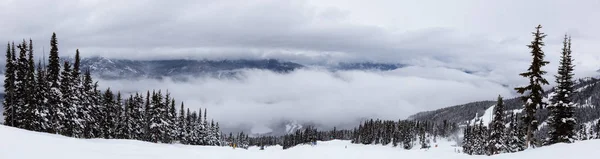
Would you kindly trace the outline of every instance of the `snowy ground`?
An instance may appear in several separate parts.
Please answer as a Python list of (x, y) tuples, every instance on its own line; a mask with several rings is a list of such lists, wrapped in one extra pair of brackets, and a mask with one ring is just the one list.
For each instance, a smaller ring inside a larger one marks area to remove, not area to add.
[(451, 146), (450, 142), (439, 143), (438, 147), (427, 150), (405, 150), (388, 146), (360, 145), (351, 144), (347, 141), (340, 141), (320, 142), (315, 146), (298, 146), (285, 151), (278, 147), (269, 147), (262, 151), (255, 148), (247, 150), (224, 147), (212, 147), (158, 144), (127, 140), (81, 139), (70, 138), (54, 135), (21, 130), (0, 125), (0, 159), (35, 159), (39, 158), (52, 159), (179, 159), (206, 158), (241, 159), (245, 158), (252, 159), (334, 159), (338, 158), (345, 159), (361, 158), (363, 159), (376, 158), (437, 159), (488, 158), (499, 159), (513, 159), (524, 158), (533, 159), (537, 158), (550, 159), (577, 158), (594, 158), (595, 151), (600, 145), (600, 140), (585, 141), (572, 144), (562, 144), (530, 150), (518, 153), (493, 156), (471, 156), (455, 153), (456, 148)]

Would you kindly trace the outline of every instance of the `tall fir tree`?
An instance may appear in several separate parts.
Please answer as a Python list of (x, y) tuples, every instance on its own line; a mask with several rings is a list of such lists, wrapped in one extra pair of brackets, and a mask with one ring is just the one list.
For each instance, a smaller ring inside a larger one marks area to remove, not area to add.
[(507, 148), (506, 149), (505, 141), (507, 140), (505, 136), (504, 110), (504, 106), (502, 97), (498, 95), (497, 103), (494, 108), (494, 114), (492, 122), (490, 124), (490, 135), (488, 141), (488, 146), (489, 154), (492, 155), (503, 153), (505, 153)]
[(168, 116), (170, 123), (169, 129), (170, 129), (169, 133), (169, 137), (171, 141), (171, 142), (178, 141), (178, 139), (177, 137), (179, 133), (177, 132), (179, 127), (177, 122), (178, 120), (176, 111), (175, 106), (175, 99), (171, 99), (169, 110), (169, 116)]
[(131, 95), (126, 99), (124, 101), (124, 105), (122, 114), (118, 131), (120, 135), (119, 138), (126, 139), (133, 139), (133, 134), (132, 136), (133, 128), (133, 112), (135, 107), (134, 104), (135, 104), (133, 95)]
[(29, 63), (27, 59), (27, 55), (28, 49), (27, 43), (24, 39), (21, 44), (18, 45), (19, 51), (20, 49), (19, 56), (16, 63), (15, 94), (16, 98), (15, 99), (15, 105), (13, 106), (14, 110), (15, 123), (15, 127), (31, 130), (30, 125), (32, 121), (32, 117), (34, 109), (28, 104), (30, 99), (28, 90), (29, 86), (28, 77), (27, 79), (29, 68)]
[[(5, 97), (3, 102), (4, 112), (3, 111), (5, 125), (11, 126), (15, 126), (14, 122), (15, 122), (14, 112), (15, 112), (14, 106), (15, 104), (15, 96), (16, 92), (15, 79), (16, 75), (15, 74), (16, 69), (14, 57), (14, 53), (15, 52), (11, 51), (11, 46), (9, 42), (7, 45), (6, 54), (6, 58), (4, 86)], [(13, 46), (14, 48), (14, 44), (13, 42)]]
[(119, 91), (115, 100), (114, 109), (116, 110), (114, 115), (115, 125), (113, 128), (114, 134), (114, 138), (121, 139), (127, 139), (127, 135), (128, 133), (126, 130), (126, 125), (125, 121), (128, 120), (128, 115), (126, 107), (123, 106), (123, 101), (122, 96), (120, 91)]
[(180, 108), (180, 113), (179, 113), (177, 125), (178, 125), (178, 139), (180, 143), (185, 144), (186, 132), (186, 116), (183, 102), (182, 101)]
[(557, 85), (555, 90), (556, 90), (550, 101), (551, 103), (548, 107), (550, 110), (549, 124), (551, 128), (549, 135), (548, 144), (552, 144), (561, 142), (566, 143), (570, 143), (575, 141), (575, 128), (577, 124), (575, 118), (573, 117), (575, 104), (571, 101), (571, 95), (573, 92), (573, 80), (572, 82), (574, 65), (572, 64), (573, 60), (571, 54), (571, 39), (565, 35), (563, 43), (563, 46), (561, 58), (558, 70), (558, 75), (555, 76)]
[(93, 138), (102, 137), (101, 132), (101, 123), (103, 115), (99, 106), (99, 94), (97, 90), (97, 85), (94, 83), (89, 70), (86, 70), (84, 73), (82, 85), (82, 89), (81, 93), (83, 94), (84, 98), (81, 99), (81, 112), (83, 113), (81, 117), (85, 122), (85, 128), (83, 133), (85, 138)]
[(102, 113), (104, 118), (102, 124), (101, 123), (101, 128), (103, 132), (103, 137), (106, 139), (110, 139), (114, 138), (114, 132), (116, 125), (117, 118), (116, 114), (117, 110), (115, 108), (115, 102), (114, 95), (110, 89), (111, 88), (107, 88), (107, 89), (102, 97), (102, 103), (101, 105), (104, 109)]
[(47, 80), (46, 80), (49, 84), (48, 104), (50, 115), (50, 121), (52, 124), (50, 132), (55, 133), (62, 129), (63, 125), (60, 125), (59, 121), (62, 115), (63, 117), (65, 112), (61, 112), (62, 102), (59, 80), (60, 72), (60, 63), (58, 45), (57, 39), (55, 33), (52, 34), (50, 45), (51, 43), (51, 47), (49, 57), (49, 62), (47, 72)]
[(168, 123), (165, 121), (167, 113), (166, 107), (163, 102), (163, 97), (161, 92), (159, 89), (158, 93), (152, 93), (152, 97), (150, 105), (149, 116), (150, 114), (149, 125), (149, 129), (150, 141), (154, 142), (167, 143), (168, 143), (168, 139), (164, 137), (168, 134)]
[(85, 137), (84, 129), (87, 124), (88, 119), (90, 119), (89, 114), (89, 107), (87, 107), (88, 101), (86, 101), (88, 94), (84, 91), (80, 68), (80, 53), (78, 49), (76, 51), (74, 65), (73, 63), (73, 68), (70, 73), (71, 87), (70, 92), (74, 95), (70, 96), (72, 104), (75, 109), (78, 128), (76, 129), (76, 133), (78, 137)]
[(50, 115), (48, 106), (47, 102), (48, 90), (49, 86), (47, 82), (46, 81), (46, 73), (45, 69), (42, 68), (41, 63), (42, 62), (38, 62), (36, 78), (35, 89), (36, 90), (34, 94), (33, 93), (33, 98), (36, 99), (36, 110), (37, 122), (33, 125), (37, 131), (48, 132), (50, 132), (52, 123), (50, 121)]
[(147, 90), (144, 105), (144, 135), (144, 141), (152, 141), (152, 139), (150, 131), (150, 120), (152, 115), (151, 112), (152, 110), (150, 104), (150, 92), (148, 91)]
[(144, 99), (142, 95), (137, 93), (136, 94), (133, 101), (131, 111), (131, 116), (132, 124), (131, 122), (132, 133), (133, 139), (139, 140), (143, 140), (144, 139), (146, 120), (144, 110), (145, 112), (144, 105)]
[(522, 87), (518, 87), (514, 89), (519, 93), (524, 95), (520, 98), (524, 101), (524, 108), (525, 114), (523, 118), (523, 123), (526, 123), (526, 135), (527, 147), (534, 147), (538, 144), (534, 137), (534, 131), (536, 131), (538, 126), (538, 122), (535, 116), (537, 108), (542, 108), (547, 104), (543, 101), (543, 97), (544, 91), (541, 85), (547, 85), (548, 81), (542, 76), (547, 73), (541, 69), (541, 68), (550, 62), (544, 61), (544, 53), (542, 50), (542, 46), (544, 46), (543, 38), (547, 36), (539, 30), (543, 27), (540, 25), (538, 25), (535, 32), (533, 32), (534, 39), (528, 47), (530, 48), (533, 59), (531, 64), (527, 71), (519, 75), (529, 79), (529, 85)]
[(29, 43), (27, 50), (27, 64), (23, 67), (27, 69), (26, 70), (25, 80), (27, 88), (25, 88), (25, 92), (26, 92), (24, 101), (27, 108), (25, 113), (28, 119), (26, 125), (27, 129), (35, 131), (40, 131), (40, 123), (37, 123), (40, 121), (38, 113), (38, 103), (39, 99), (34, 97), (37, 92), (35, 85), (36, 85), (35, 72), (35, 65), (33, 53), (34, 53), (32, 40), (30, 38)]
[(76, 137), (80, 137), (83, 133), (83, 125), (81, 125), (82, 122), (77, 115), (78, 107), (75, 103), (76, 99), (76, 93), (74, 90), (74, 85), (71, 73), (72, 73), (71, 66), (69, 62), (65, 61), (63, 65), (63, 71), (61, 71), (60, 82), (60, 88), (62, 103), (58, 106), (60, 106), (60, 111), (65, 115), (61, 115), (58, 119), (61, 126), (62, 124), (61, 134), (68, 136)]

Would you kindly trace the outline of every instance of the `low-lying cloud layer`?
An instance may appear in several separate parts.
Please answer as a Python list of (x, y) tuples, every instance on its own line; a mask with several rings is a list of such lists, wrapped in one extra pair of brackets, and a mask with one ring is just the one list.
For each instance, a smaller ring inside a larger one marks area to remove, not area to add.
[(226, 128), (241, 125), (263, 126), (286, 120), (290, 120), (302, 122), (314, 122), (330, 126), (338, 126), (342, 124), (354, 123), (361, 118), (403, 119), (414, 113), (477, 100), (492, 100), (498, 95), (511, 96), (511, 88), (504, 87), (500, 84), (486, 80), (481, 77), (446, 68), (435, 68), (410, 67), (387, 72), (349, 71), (330, 72), (321, 70), (307, 69), (298, 70), (288, 74), (281, 74), (260, 70), (245, 70), (242, 74), (243, 78), (237, 79), (218, 79), (208, 78), (194, 79), (188, 82), (180, 83), (169, 81), (146, 80), (138, 81), (100, 81), (103, 87), (108, 86), (125, 92), (149, 89), (167, 89), (179, 101), (184, 101), (186, 106), (194, 110), (201, 108), (208, 108), (209, 117), (217, 120)]

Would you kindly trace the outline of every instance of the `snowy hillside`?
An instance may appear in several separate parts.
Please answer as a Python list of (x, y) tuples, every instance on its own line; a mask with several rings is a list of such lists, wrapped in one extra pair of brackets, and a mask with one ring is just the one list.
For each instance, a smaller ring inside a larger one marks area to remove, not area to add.
[[(474, 119), (482, 119), (489, 122), (491, 119), (491, 112), (496, 101), (478, 101), (459, 105), (446, 107), (436, 110), (420, 112), (409, 117), (408, 119), (423, 121), (430, 121), (441, 122), (445, 120), (456, 123), (465, 124), (469, 122), (473, 123)], [(600, 117), (600, 110), (598, 106), (600, 105), (600, 79), (596, 78), (583, 78), (581, 79), (575, 80), (574, 87), (575, 92), (573, 95), (573, 102), (579, 105), (575, 111), (575, 116), (578, 117), (578, 120), (584, 123), (599, 119)], [(506, 113), (520, 113), (522, 110), (523, 101), (518, 97), (504, 98), (505, 109)], [(547, 110), (538, 110), (540, 113), (540, 121), (545, 121), (547, 117)], [(554, 89), (551, 89), (546, 92), (545, 99), (546, 101), (554, 93)]]
[(28, 131), (0, 125), (0, 159), (32, 159), (36, 158), (57, 159), (79, 159), (83, 158), (90, 159), (158, 159), (167, 158), (171, 159), (188, 158), (222, 158), (226, 159), (239, 158), (278, 159), (284, 158), (293, 159), (314, 159), (325, 158), (329, 159), (338, 158), (348, 159), (355, 158), (371, 158), (379, 156), (383, 158), (394, 156), (405, 158), (423, 158), (427, 159), (452, 158), (460, 159), (465, 158), (484, 158), (501, 159), (528, 158), (561, 159), (568, 155), (571, 158), (593, 158), (594, 149), (600, 146), (600, 140), (594, 140), (584, 141), (573, 144), (561, 144), (539, 148), (511, 154), (503, 154), (495, 156), (470, 156), (455, 152), (457, 148), (452, 146), (451, 142), (438, 143), (438, 147), (427, 150), (418, 149), (406, 150), (389, 146), (363, 145), (350, 144), (349, 141), (338, 141), (320, 142), (315, 146), (302, 145), (284, 151), (278, 146), (268, 147), (263, 152), (254, 146), (248, 150), (240, 149), (233, 149), (229, 147), (212, 147), (179, 145), (159, 144), (128, 140), (82, 139), (78, 139), (49, 134)]

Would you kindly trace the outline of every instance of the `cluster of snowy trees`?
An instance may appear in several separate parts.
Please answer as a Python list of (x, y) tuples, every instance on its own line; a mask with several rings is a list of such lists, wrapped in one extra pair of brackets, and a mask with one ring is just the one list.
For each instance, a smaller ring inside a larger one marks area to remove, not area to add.
[[(472, 155), (492, 155), (502, 153), (511, 153), (525, 150), (526, 146), (525, 135), (523, 129), (523, 123), (519, 123), (520, 120), (517, 119), (517, 115), (512, 114), (505, 120), (504, 107), (502, 97), (498, 96), (498, 103), (494, 107), (494, 114), (492, 122), (488, 125), (483, 124), (483, 120), (478, 120), (472, 125), (467, 125), (463, 132), (464, 132), (463, 143), (463, 152)], [(507, 127), (507, 123), (509, 123)]]
[(227, 145), (231, 147), (235, 147), (247, 149), (250, 146), (260, 146), (258, 145), (254, 145), (250, 142), (252, 142), (252, 138), (248, 137), (250, 136), (248, 135), (243, 132), (240, 132), (235, 135), (234, 137), (233, 133), (230, 133), (229, 136), (223, 136), (222, 138), (224, 139), (223, 144), (223, 145)]
[(354, 130), (352, 138), (352, 143), (359, 144), (377, 144), (386, 145), (391, 144), (394, 146), (401, 146), (405, 149), (412, 149), (417, 143), (421, 145), (421, 148), (429, 148), (432, 139), (435, 140), (439, 137), (449, 137), (458, 130), (457, 124), (445, 122), (438, 124), (433, 122), (404, 120), (396, 121), (370, 120), (361, 124), (358, 128)]
[[(550, 103), (545, 103), (543, 86), (550, 83), (542, 76), (548, 73), (541, 68), (550, 62), (544, 60), (544, 53), (541, 47), (545, 45), (542, 39), (547, 36), (540, 31), (542, 25), (538, 25), (533, 33), (534, 39), (529, 46), (533, 59), (528, 71), (520, 74), (520, 75), (529, 79), (529, 85), (522, 87), (515, 88), (517, 92), (523, 94), (521, 98), (524, 104), (520, 120), (513, 116), (509, 119), (510, 126), (505, 129), (505, 118), (503, 102), (501, 97), (498, 98), (498, 102), (495, 107), (494, 119), (487, 128), (482, 122), (467, 127), (464, 132), (464, 140), (463, 151), (468, 154), (477, 155), (492, 155), (502, 153), (521, 151), (529, 147), (535, 147), (559, 143), (571, 143), (578, 139), (576, 129), (577, 123), (574, 114), (575, 105), (571, 95), (574, 91), (573, 72), (574, 65), (572, 64), (573, 60), (571, 56), (571, 38), (565, 35), (564, 39), (562, 52), (557, 75), (555, 76), (557, 85), (554, 89), (554, 93), (550, 95)], [(547, 138), (540, 141), (534, 136), (538, 130), (539, 124), (537, 120), (539, 117), (537, 110), (544, 110), (545, 107), (549, 112), (549, 116), (546, 121), (549, 128)], [(588, 134), (585, 131), (579, 134)], [(579, 137), (580, 140), (585, 138)]]
[(354, 131), (348, 130), (338, 130), (335, 126), (332, 130), (326, 131), (320, 131), (315, 128), (309, 125), (308, 127), (294, 131), (293, 133), (282, 136), (262, 136), (249, 138), (249, 146), (263, 146), (282, 145), (284, 149), (286, 149), (302, 144), (311, 144), (317, 141), (345, 140), (351, 140), (354, 135)]
[(51, 40), (51, 48), (47, 66), (38, 61), (37, 68), (34, 64), (34, 53), (32, 41), (24, 41), (17, 45), (8, 43), (6, 53), (6, 66), (4, 86), (6, 95), (3, 102), (4, 108), (5, 125), (35, 131), (59, 134), (70, 137), (83, 138), (131, 139), (154, 142), (167, 143), (176, 143), (199, 145), (222, 145), (221, 136), (218, 123), (208, 122), (206, 108), (202, 117), (202, 111), (196, 112), (185, 111), (182, 102), (178, 116), (175, 107), (175, 101), (167, 92), (165, 96), (159, 91), (147, 92), (145, 97), (137, 93), (123, 100), (120, 92), (115, 94), (109, 89), (100, 92), (97, 82), (94, 82), (88, 70), (81, 74), (79, 53), (77, 49), (73, 65), (70, 61), (60, 62), (56, 34), (53, 34)]

